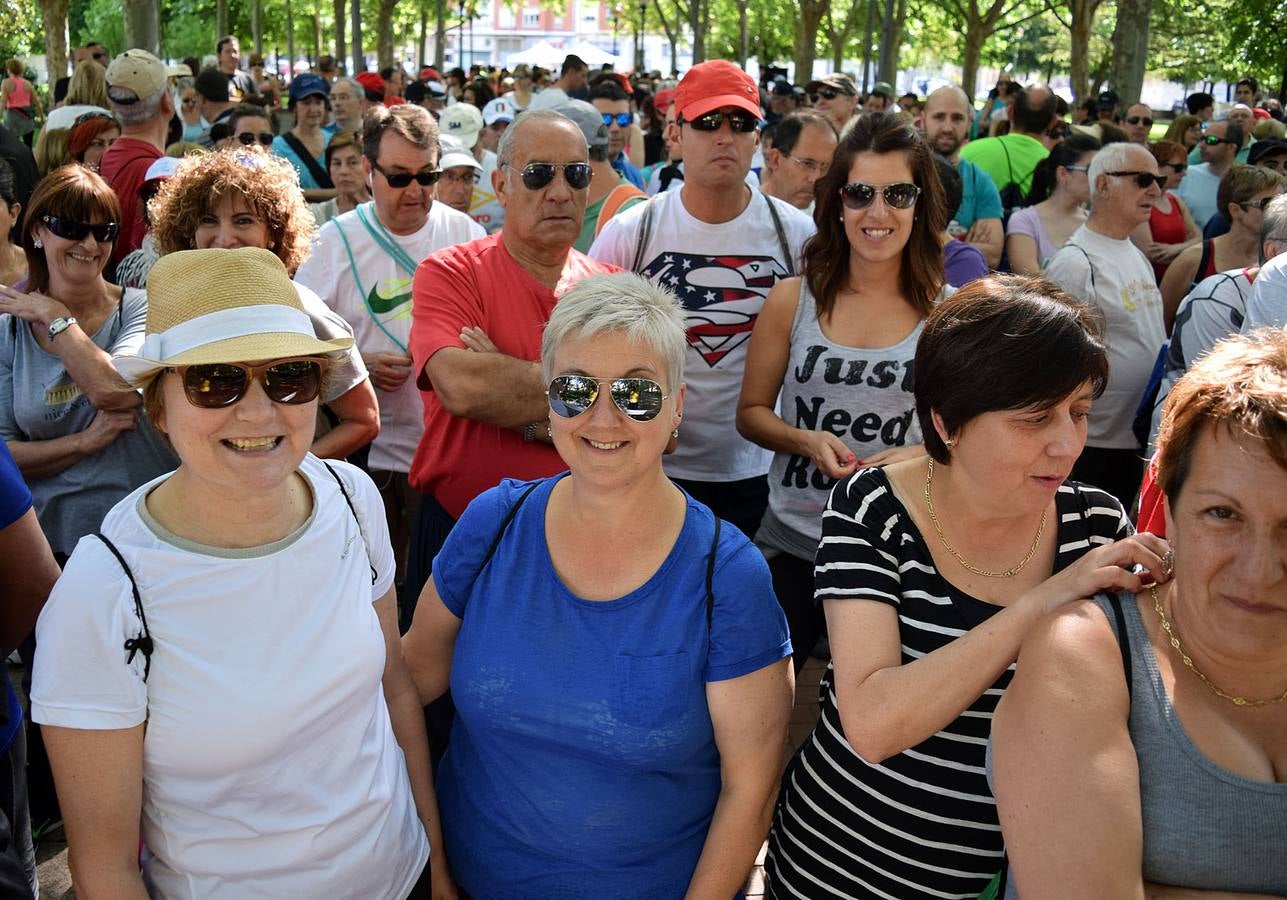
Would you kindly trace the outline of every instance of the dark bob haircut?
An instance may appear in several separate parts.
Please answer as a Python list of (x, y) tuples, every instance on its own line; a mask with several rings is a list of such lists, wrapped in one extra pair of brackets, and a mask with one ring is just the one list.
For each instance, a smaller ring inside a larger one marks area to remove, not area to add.
[(939, 414), (949, 435), (955, 435), (971, 420), (985, 412), (1054, 406), (1089, 381), (1095, 398), (1100, 397), (1108, 380), (1108, 359), (1095, 311), (1042, 278), (1011, 275), (993, 275), (973, 281), (937, 306), (927, 319), (915, 353), (914, 374), (916, 408), (927, 452), (937, 463), (950, 464), (949, 452), (933, 423), (931, 412)]
[(27, 291), (44, 292), (49, 289), (49, 269), (44, 249), (34, 246), (40, 230), (46, 227), (41, 220), (43, 216), (50, 215), (88, 224), (119, 223), (121, 219), (121, 208), (115, 192), (100, 175), (77, 164), (68, 164), (52, 171), (41, 180), (32, 194), (23, 219), (21, 242), (28, 264)]

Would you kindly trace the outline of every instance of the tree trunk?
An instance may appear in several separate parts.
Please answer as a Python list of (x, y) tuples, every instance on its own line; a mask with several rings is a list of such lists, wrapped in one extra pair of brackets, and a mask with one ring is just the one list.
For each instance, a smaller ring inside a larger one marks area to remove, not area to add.
[(892, 53), (893, 60), (892, 71), (893, 78), (889, 79), (891, 86), (897, 87), (896, 79), (899, 68), (899, 50), (902, 46), (907, 12), (907, 0), (897, 0), (897, 3), (893, 26), (892, 45), (894, 49)]
[(156, 0), (123, 0), (123, 13), (124, 35), (126, 47), (144, 49), (154, 54), (159, 53), (159, 10)]
[(896, 54), (897, 48), (894, 42), (895, 0), (884, 0), (881, 35), (881, 43), (876, 80), (886, 82), (892, 85), (896, 77)]
[(818, 31), (827, 8), (827, 0), (799, 0), (799, 15), (797, 20), (794, 51), (795, 83), (803, 85), (812, 80), (816, 51)]
[(737, 4), (739, 20), (739, 66), (745, 70), (750, 55), (749, 48), (749, 28), (747, 3), (743, 0), (738, 0)]
[(293, 80), (295, 73), (295, 65), (296, 55), (292, 0), (285, 0), (286, 30), (288, 61), (288, 72), (287, 77), (288, 83)]
[(689, 26), (693, 36), (692, 49), (692, 61), (694, 65), (705, 60), (705, 45), (708, 4), (707, 0), (689, 0)]
[(228, 18), (228, 0), (216, 0), (216, 28), (217, 36), (221, 38), (229, 33)]
[(1071, 20), (1070, 25), (1070, 78), (1072, 91), (1078, 102), (1091, 95), (1089, 47), (1091, 31), (1095, 14), (1101, 0), (1072, 0), (1070, 7)]
[(317, 64), (322, 54), (322, 39), (323, 27), (321, 19), (321, 0), (313, 0), (313, 21), (312, 54), (311, 61), (313, 65)]
[(1112, 38), (1112, 65), (1110, 78), (1113, 89), (1118, 93), (1124, 107), (1137, 103), (1140, 99), (1149, 45), (1149, 25), (1153, 0), (1117, 0), (1116, 22)]
[(255, 53), (262, 54), (261, 0), (252, 0), (251, 5), (251, 25), (253, 49)]
[(970, 98), (975, 97), (981, 49), (989, 34), (983, 23), (978, 20), (967, 22), (964, 34), (964, 40), (962, 50), (962, 88)]
[(362, 44), (361, 21), (361, 0), (349, 0), (351, 17), (350, 29), (351, 33), (351, 56), (353, 69), (351, 73), (354, 77), (358, 74), (366, 70), (366, 66)]
[(678, 53), (678, 40), (677, 27), (673, 29), (661, 6), (660, 0), (653, 0), (654, 7), (657, 11), (663, 30), (667, 37), (670, 46), (671, 66), (671, 73), (673, 77), (678, 75), (677, 57)]
[(872, 37), (876, 12), (876, 0), (863, 0), (866, 14), (863, 48), (863, 55), (862, 94), (866, 95), (869, 89), (870, 83)]
[(418, 68), (422, 67), (428, 59), (428, 34), (429, 0), (420, 0), (420, 18), (419, 22), (417, 62), (421, 64)]
[(446, 12), (446, 0), (435, 0), (436, 12), (434, 67), (441, 73), (445, 65)]
[(334, 57), (338, 67), (343, 68), (346, 55), (345, 32), (346, 24), (345, 20), (346, 8), (345, 0), (332, 0), (335, 33), (334, 38)]
[(52, 102), (52, 83), (67, 72), (68, 62), (68, 24), (69, 0), (41, 0), (42, 23), (44, 28), (44, 44), (51, 87), (50, 102)]
[(393, 65), (394, 56), (392, 18), (394, 8), (399, 0), (378, 0), (378, 32), (377, 53), (378, 67), (382, 69)]

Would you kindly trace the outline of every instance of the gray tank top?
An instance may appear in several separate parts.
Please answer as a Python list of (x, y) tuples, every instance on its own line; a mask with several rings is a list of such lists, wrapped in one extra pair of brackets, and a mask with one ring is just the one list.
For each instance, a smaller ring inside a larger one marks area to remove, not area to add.
[[(915, 412), (912, 372), (916, 344), (923, 328), (923, 320), (895, 346), (880, 349), (854, 348), (834, 343), (825, 336), (818, 320), (816, 303), (803, 277), (790, 339), (790, 353), (781, 391), (779, 413), (788, 424), (812, 431), (825, 430), (836, 434), (859, 459), (891, 447), (919, 444), (923, 440)], [(813, 560), (821, 534), (821, 516), (835, 480), (824, 475), (807, 456), (775, 453), (769, 471), (769, 506), (755, 541), (762, 546), (807, 560)]]
[[(1128, 640), (1124, 647), (1131, 662), (1132, 684), (1129, 729), (1139, 766), (1143, 828), (1143, 874), (1146, 881), (1197, 889), (1287, 895), (1287, 784), (1255, 781), (1220, 768), (1195, 746), (1175, 713), (1158, 671), (1157, 661), (1133, 596), (1121, 593), (1115, 601), (1121, 604)], [(1095, 598), (1117, 631), (1109, 597)]]

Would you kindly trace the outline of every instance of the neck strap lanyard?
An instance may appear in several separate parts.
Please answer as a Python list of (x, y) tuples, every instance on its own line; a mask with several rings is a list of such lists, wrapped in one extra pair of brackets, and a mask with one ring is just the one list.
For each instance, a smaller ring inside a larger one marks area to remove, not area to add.
[[(370, 201), (355, 207), (355, 214), (377, 246), (393, 259), (394, 263), (409, 276), (414, 276), (416, 263), (406, 251), (380, 223), (374, 211), (374, 201)], [(352, 274), (363, 303), (368, 313), (379, 329), (405, 353), (408, 347), (387, 329), (370, 305), (369, 296), (361, 281), (360, 274), (349, 241), (341, 224), (337, 219), (336, 225), (347, 254)]]

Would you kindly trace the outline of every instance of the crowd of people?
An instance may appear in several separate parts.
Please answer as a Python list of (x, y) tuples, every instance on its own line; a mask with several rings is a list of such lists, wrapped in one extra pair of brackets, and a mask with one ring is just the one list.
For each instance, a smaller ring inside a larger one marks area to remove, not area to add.
[[(1244, 78), (1230, 104), (1196, 93), (1172, 122), (1107, 90), (1076, 105), (1043, 84), (1001, 80), (981, 105), (955, 85), (917, 96), (834, 72), (798, 86), (712, 59), (673, 79), (595, 71), (572, 55), (558, 69), (340, 72), (328, 57), (284, 85), (227, 35), (209, 58), (171, 65), (144, 51), (83, 47), (45, 106), (16, 59), (0, 88), (0, 542), (3, 648), (25, 664), (27, 708), (10, 682), (0, 728), (0, 897), (38, 897), (33, 840), (65, 827), (74, 885), (85, 897), (657, 898), (738, 897), (764, 847), (765, 892), (775, 898), (1287, 897), (1287, 149), (1281, 104)], [(794, 680), (811, 658), (823, 660), (817, 723), (792, 746)]]

